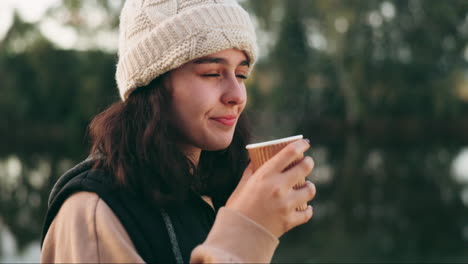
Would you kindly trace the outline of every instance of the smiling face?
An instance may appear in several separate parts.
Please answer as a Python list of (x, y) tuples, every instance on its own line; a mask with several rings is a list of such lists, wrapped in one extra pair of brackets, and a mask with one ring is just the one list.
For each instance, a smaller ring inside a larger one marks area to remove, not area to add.
[(172, 97), (171, 112), (171, 120), (181, 136), (180, 143), (185, 153), (199, 154), (201, 150), (219, 150), (227, 148), (231, 143), (237, 121), (245, 107), (247, 98), (244, 81), (249, 71), (249, 62), (244, 52), (234, 49), (228, 49), (191, 61), (172, 71), (167, 75), (166, 84)]

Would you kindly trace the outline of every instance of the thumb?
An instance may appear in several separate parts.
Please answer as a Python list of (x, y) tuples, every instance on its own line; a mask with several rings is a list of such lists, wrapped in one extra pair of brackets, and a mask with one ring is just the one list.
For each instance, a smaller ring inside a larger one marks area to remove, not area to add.
[(238, 187), (239, 187), (245, 184), (245, 181), (246, 183), (248, 179), (250, 179), (253, 174), (253, 167), (252, 162), (250, 162), (244, 171), (244, 172), (239, 182)]
[(253, 166), (251, 162), (250, 161), (244, 172), (237, 186), (231, 195), (226, 203), (226, 206), (229, 207), (236, 199), (239, 195), (240, 192), (242, 192), (242, 189), (246, 182), (250, 179), (253, 174)]

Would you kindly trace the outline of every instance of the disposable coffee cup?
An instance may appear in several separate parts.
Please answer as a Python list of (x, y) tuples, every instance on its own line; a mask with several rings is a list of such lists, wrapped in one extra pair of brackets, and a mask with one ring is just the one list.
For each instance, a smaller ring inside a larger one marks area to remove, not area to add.
[[(289, 144), (295, 141), (303, 139), (302, 135), (293, 136), (264, 142), (246, 145), (249, 154), (253, 169), (255, 171), (261, 166)], [(286, 169), (288, 169), (292, 167), (298, 163), (303, 159), (303, 155), (292, 162)], [(305, 184), (305, 178), (300, 181), (292, 188), (297, 189), (303, 187)], [(303, 211), (307, 209), (307, 203), (306, 203), (295, 209), (299, 211)]]

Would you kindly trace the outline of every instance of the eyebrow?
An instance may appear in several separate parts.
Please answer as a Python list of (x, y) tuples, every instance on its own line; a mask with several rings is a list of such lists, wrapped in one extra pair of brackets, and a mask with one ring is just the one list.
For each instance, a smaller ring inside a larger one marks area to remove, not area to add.
[[(203, 57), (205, 58), (200, 58), (195, 60), (193, 63), (196, 64), (213, 64), (211, 63), (219, 64), (223, 64), (227, 65), (229, 64), (227, 60), (225, 58), (215, 57)], [(238, 66), (245, 66), (249, 67), (250, 65), (250, 64), (249, 60), (244, 60), (240, 62)]]

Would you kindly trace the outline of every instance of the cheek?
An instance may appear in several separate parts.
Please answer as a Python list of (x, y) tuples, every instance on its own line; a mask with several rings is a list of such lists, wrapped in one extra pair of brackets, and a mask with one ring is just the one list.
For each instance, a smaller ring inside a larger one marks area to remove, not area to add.
[(172, 86), (172, 111), (177, 123), (184, 122), (178, 125), (187, 128), (188, 125), (191, 127), (196, 126), (201, 122), (205, 122), (207, 117), (211, 114), (212, 110), (218, 106), (219, 96), (216, 84), (212, 82), (208, 82), (205, 80), (197, 78), (188, 73), (187, 74), (180, 76), (173, 81)]
[(188, 87), (187, 91), (180, 95), (179, 100), (178, 99), (180, 107), (186, 108), (182, 110), (193, 114), (197, 113), (199, 114), (208, 112), (211, 108), (215, 107), (217, 102), (219, 101), (219, 97), (216, 92), (216, 87), (209, 87), (206, 85), (199, 84), (197, 85), (193, 85)]
[(175, 122), (182, 123), (178, 126), (182, 125), (184, 127), (189, 126), (193, 126), (202, 121), (205, 117), (210, 108), (209, 109), (208, 99), (201, 95), (204, 93), (194, 93), (193, 91), (189, 92), (185, 91), (186, 92), (180, 93), (175, 95), (173, 99), (173, 108), (174, 118), (176, 118)]

